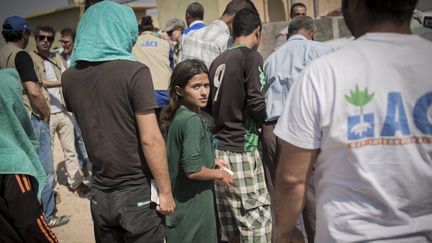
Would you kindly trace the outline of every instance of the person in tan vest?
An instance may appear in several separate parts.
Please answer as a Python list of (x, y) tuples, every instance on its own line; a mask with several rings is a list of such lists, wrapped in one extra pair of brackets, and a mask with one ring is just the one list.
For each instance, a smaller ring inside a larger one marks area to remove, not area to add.
[(156, 109), (158, 118), (161, 109), (169, 104), (169, 98), (168, 89), (170, 76), (172, 71), (170, 67), (170, 46), (169, 42), (159, 37), (155, 36), (153, 22), (150, 16), (144, 16), (139, 27), (144, 31), (138, 37), (137, 41), (132, 50), (132, 53), (136, 60), (144, 64), (149, 67), (153, 81), (153, 85), (155, 90), (155, 95), (158, 108)]
[(175, 65), (180, 62), (179, 61), (179, 55), (181, 47), (182, 35), (182, 33), (186, 27), (183, 21), (177, 18), (173, 18), (169, 20), (168, 21), (163, 29), (162, 33), (166, 33), (168, 37), (167, 41), (168, 40), (171, 46), (171, 51), (173, 56), (173, 60), (171, 64), (171, 68), (174, 69)]
[(42, 202), (44, 215), (51, 227), (62, 226), (70, 220), (64, 216), (59, 217), (55, 215), (54, 172), (51, 147), (51, 139), (49, 130), (50, 108), (48, 104), (49, 96), (47, 91), (43, 84), (36, 75), (33, 62), (29, 54), (24, 50), (28, 43), (31, 29), (29, 27), (26, 20), (18, 16), (11, 16), (4, 21), (2, 33), (6, 43), (0, 50), (0, 68), (15, 68), (19, 73), (23, 89), (23, 101), (28, 114), (30, 116), (31, 122), (39, 143), (39, 147), (37, 153), (47, 176), (47, 182), (42, 191)]
[[(84, 177), (84, 183), (90, 178), (90, 174), (89, 170), (90, 166), (87, 152), (80, 128), (74, 116), (73, 118), (75, 139), (75, 144), (76, 150), (78, 157), (79, 165)], [(75, 41), (75, 33), (76, 35), (75, 29), (68, 27), (60, 31), (61, 36), (59, 41), (63, 47), (63, 51), (60, 53), (65, 69), (69, 68), (70, 64), (71, 57)]]
[(65, 165), (67, 173), (67, 180), (69, 187), (72, 191), (77, 192), (79, 196), (83, 196), (90, 190), (83, 183), (83, 179), (79, 167), (78, 158), (75, 146), (75, 140), (73, 118), (71, 113), (67, 112), (64, 103), (61, 87), (61, 74), (65, 69), (61, 57), (57, 54), (50, 51), (55, 35), (55, 30), (50, 26), (38, 26), (35, 31), (36, 50), (30, 53), (40, 80), (42, 80), (44, 84), (48, 89), (50, 96), (50, 106), (51, 110), (50, 131), (52, 148), (56, 132), (60, 141), (65, 158)]

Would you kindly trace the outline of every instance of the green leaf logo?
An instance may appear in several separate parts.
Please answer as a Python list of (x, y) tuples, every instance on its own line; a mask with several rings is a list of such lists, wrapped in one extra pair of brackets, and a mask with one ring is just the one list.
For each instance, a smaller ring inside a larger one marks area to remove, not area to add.
[(350, 132), (358, 135), (362, 135), (362, 134), (367, 132), (367, 130), (372, 128), (372, 125), (367, 122), (364, 121), (364, 118), (363, 107), (373, 99), (374, 95), (374, 93), (368, 94), (368, 91), (366, 87), (364, 91), (360, 91), (360, 90), (357, 84), (356, 87), (354, 91), (350, 90), (350, 95), (345, 95), (346, 100), (353, 105), (356, 106), (360, 107), (360, 119), (359, 123), (353, 126), (350, 130)]
[(346, 95), (345, 96), (346, 100), (353, 105), (361, 107), (360, 108), (361, 115), (363, 115), (363, 107), (373, 99), (375, 93), (369, 94), (368, 93), (367, 87), (364, 91), (360, 91), (360, 90), (357, 84), (355, 90), (355, 91), (350, 90), (350, 96)]
[(263, 90), (263, 88), (264, 88), (266, 84), (266, 80), (265, 75), (261, 67), (261, 66), (258, 67), (259, 71), (259, 77), (260, 89)]

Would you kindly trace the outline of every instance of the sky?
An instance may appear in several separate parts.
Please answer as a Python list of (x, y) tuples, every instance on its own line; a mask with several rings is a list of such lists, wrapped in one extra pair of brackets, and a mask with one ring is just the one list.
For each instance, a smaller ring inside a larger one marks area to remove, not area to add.
[(24, 17), (27, 16), (45, 12), (45, 11), (53, 9), (58, 8), (64, 7), (68, 5), (68, 0), (0, 0), (0, 23), (3, 23), (6, 18), (10, 16), (16, 15)]

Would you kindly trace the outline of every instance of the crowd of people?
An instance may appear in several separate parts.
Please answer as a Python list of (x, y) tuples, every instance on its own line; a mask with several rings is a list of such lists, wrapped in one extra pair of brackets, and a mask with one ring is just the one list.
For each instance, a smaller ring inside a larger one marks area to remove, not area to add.
[[(170, 19), (160, 31), (156, 29), (150, 16), (144, 16), (139, 24), (132, 8), (110, 1), (90, 0), (76, 29), (66, 28), (60, 31), (63, 50), (60, 54), (51, 50), (56, 31), (50, 25), (41, 25), (33, 30), (22, 17), (8, 17), (3, 24), (2, 33), (6, 43), (0, 50), (0, 228), (0, 242), (59, 242), (51, 228), (68, 224), (69, 217), (56, 214), (56, 204), (62, 199), (57, 191), (53, 155), (54, 139), (57, 135), (64, 154), (68, 188), (78, 196), (89, 199), (96, 242), (432, 242), (432, 87), (431, 82), (432, 42), (410, 33), (410, 21), (418, 0), (342, 0), (342, 11), (347, 26), (356, 39), (339, 50), (315, 40), (317, 25), (302, 2), (291, 5), (289, 25), (276, 35), (274, 51), (265, 61), (257, 50), (261, 40), (263, 26), (254, 3), (249, 0), (230, 0), (220, 17), (209, 24), (204, 23), (204, 5), (192, 2), (185, 11), (186, 24), (179, 18)], [(37, 49), (26, 51), (32, 31)]]

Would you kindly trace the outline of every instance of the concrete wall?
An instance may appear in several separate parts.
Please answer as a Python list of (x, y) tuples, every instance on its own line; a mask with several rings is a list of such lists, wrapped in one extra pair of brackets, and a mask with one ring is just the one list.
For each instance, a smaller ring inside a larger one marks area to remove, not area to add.
[(157, 3), (159, 25), (163, 28), (168, 20), (172, 18), (176, 17), (182, 20), (186, 23), (185, 20), (185, 11), (188, 5), (193, 2), (198, 2), (203, 5), (205, 10), (204, 15), (204, 22), (209, 23), (216, 19), (220, 16), (219, 13), (219, 0), (158, 0)]
[[(263, 22), (266, 23), (285, 21), (289, 20), (289, 11), (290, 7), (293, 3), (300, 2), (304, 3), (307, 7), (309, 16), (316, 17), (324, 15), (330, 11), (340, 7), (341, 3), (341, 0), (252, 0), (256, 7), (260, 15)], [(205, 10), (204, 18), (204, 22), (209, 23), (218, 18), (223, 12), (226, 6), (230, 0), (158, 0), (157, 2), (158, 16), (160, 25), (163, 27), (168, 20), (174, 17), (184, 20), (185, 18), (185, 10), (189, 4), (196, 1), (202, 4)]]
[[(318, 27), (316, 38), (317, 41), (326, 41), (339, 38), (350, 36), (351, 34), (347, 28), (344, 21), (342, 17), (324, 17), (316, 20)], [(263, 24), (263, 28), (261, 41), (258, 50), (262, 55), (264, 60), (271, 54), (274, 48), (275, 41), (275, 37), (283, 28), (287, 28), (289, 21), (284, 21), (280, 22), (269, 23)]]

